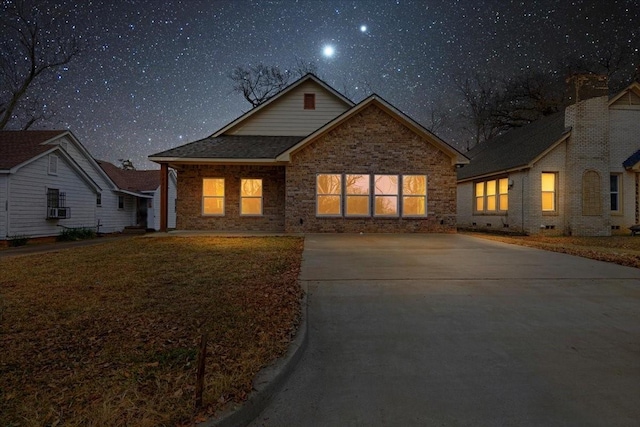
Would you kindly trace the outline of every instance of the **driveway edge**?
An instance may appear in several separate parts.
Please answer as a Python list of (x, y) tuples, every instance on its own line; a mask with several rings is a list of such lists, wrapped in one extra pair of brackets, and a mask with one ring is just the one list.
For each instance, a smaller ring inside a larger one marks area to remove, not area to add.
[(262, 369), (257, 375), (253, 382), (253, 390), (248, 399), (244, 403), (226, 411), (220, 415), (196, 425), (200, 427), (233, 427), (246, 426), (250, 423), (265, 409), (274, 393), (279, 390), (302, 356), (307, 346), (307, 332), (308, 328), (307, 321), (307, 289), (305, 281), (300, 283), (303, 290), (303, 296), (301, 302), (301, 316), (299, 326), (295, 336), (285, 355), (271, 364)]

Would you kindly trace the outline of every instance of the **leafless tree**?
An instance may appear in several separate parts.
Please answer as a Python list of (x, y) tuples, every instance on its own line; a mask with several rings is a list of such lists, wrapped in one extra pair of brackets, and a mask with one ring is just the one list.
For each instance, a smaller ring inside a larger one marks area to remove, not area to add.
[(77, 37), (69, 32), (70, 28), (61, 15), (60, 9), (47, 4), (38, 5), (20, 0), (7, 0), (0, 5), (0, 129), (11, 127), (26, 129), (38, 121), (46, 117), (46, 110), (42, 108), (42, 103), (35, 94), (28, 95), (34, 88), (46, 83), (46, 76), (68, 64), (81, 52)]
[(498, 82), (496, 78), (475, 72), (472, 76), (460, 81), (456, 82), (458, 91), (464, 101), (465, 107), (465, 111), (462, 115), (466, 122), (463, 128), (469, 135), (471, 140), (467, 142), (467, 150), (481, 142), (488, 140), (499, 134), (501, 130), (493, 119), (493, 113), (496, 100), (498, 96)]

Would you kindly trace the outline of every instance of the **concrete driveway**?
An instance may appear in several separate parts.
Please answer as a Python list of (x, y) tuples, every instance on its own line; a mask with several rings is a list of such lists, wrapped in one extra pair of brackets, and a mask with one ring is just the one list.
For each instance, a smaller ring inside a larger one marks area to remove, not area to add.
[(296, 369), (253, 426), (638, 426), (640, 422), (640, 270), (561, 254), (499, 243), (462, 235), (310, 235), (306, 238), (302, 277), (309, 289), (309, 345)]

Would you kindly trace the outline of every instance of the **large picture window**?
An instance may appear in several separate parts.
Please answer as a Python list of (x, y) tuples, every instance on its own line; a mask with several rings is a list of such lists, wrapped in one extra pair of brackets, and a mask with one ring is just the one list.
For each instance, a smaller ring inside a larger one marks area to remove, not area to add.
[(240, 215), (262, 215), (263, 209), (262, 179), (241, 179), (240, 211)]
[(398, 175), (374, 175), (375, 189), (375, 203), (374, 214), (377, 216), (398, 216), (398, 194), (399, 190), (398, 185)]
[(402, 178), (402, 192), (403, 196), (402, 211), (402, 216), (426, 216), (426, 196), (427, 194), (426, 175), (404, 175)]
[(342, 213), (341, 209), (342, 189), (342, 182), (341, 175), (337, 174), (317, 174), (316, 192), (317, 202), (317, 216), (340, 216)]
[(552, 212), (556, 211), (556, 187), (557, 175), (558, 174), (554, 173), (545, 172), (541, 174), (541, 186), (542, 208), (542, 212)]
[(347, 216), (370, 216), (370, 175), (355, 175), (345, 174), (346, 200), (345, 212)]
[(474, 207), (476, 212), (483, 213), (506, 212), (508, 209), (508, 178), (499, 178), (475, 183), (474, 190)]
[(203, 215), (223, 216), (225, 213), (225, 183), (224, 178), (203, 178), (203, 194), (202, 209)]

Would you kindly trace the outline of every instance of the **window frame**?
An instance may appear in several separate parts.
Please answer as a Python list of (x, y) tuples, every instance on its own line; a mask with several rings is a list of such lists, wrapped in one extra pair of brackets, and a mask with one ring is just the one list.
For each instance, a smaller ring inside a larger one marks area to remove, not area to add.
[(49, 154), (48, 159), (48, 175), (58, 176), (58, 173), (59, 158), (57, 155), (53, 154)]
[[(316, 217), (330, 217), (334, 218), (343, 217), (343, 184), (343, 174), (339, 173), (316, 173), (316, 178), (315, 182), (316, 186), (315, 190), (316, 198)], [(337, 176), (340, 181), (338, 186), (339, 190), (339, 193), (319, 193), (319, 186), (318, 184), (320, 176)], [(320, 197), (327, 197), (329, 196), (338, 197), (339, 199), (338, 208), (339, 206), (339, 212), (336, 214), (323, 214), (319, 212), (320, 202), (319, 204)]]
[[(201, 194), (201, 215), (211, 217), (221, 217), (225, 216), (226, 212), (226, 181), (224, 177), (203, 177), (201, 183), (202, 183)], [(204, 194), (205, 180), (222, 180), (222, 196), (207, 196)], [(222, 213), (205, 213), (205, 199), (222, 199)]]
[[(540, 179), (541, 189), (540, 193), (541, 211), (543, 215), (548, 215), (557, 214), (558, 210), (558, 202), (557, 198), (558, 188), (558, 172), (544, 171), (540, 175)], [(553, 191), (543, 190), (543, 175), (549, 175), (553, 176), (554, 182), (554, 187)], [(545, 192), (546, 194), (550, 193), (554, 196), (552, 198), (553, 202), (553, 209), (544, 209), (544, 196)]]
[[(401, 199), (401, 216), (404, 218), (423, 218), (428, 216), (428, 178), (426, 174), (402, 174), (401, 177), (401, 182), (400, 187), (401, 193), (400, 195)], [(406, 177), (424, 177), (424, 194), (416, 195), (406, 195), (404, 190), (405, 180)], [(424, 214), (405, 214), (405, 198), (424, 198)]]
[[(490, 179), (481, 180), (473, 182), (473, 213), (479, 215), (505, 215), (508, 213), (509, 201), (509, 180), (508, 176), (497, 176)], [(501, 182), (506, 182), (506, 192), (501, 192)], [(489, 194), (489, 183), (493, 182), (494, 184), (493, 193)], [(489, 209), (490, 201), (492, 198), (495, 209)], [(506, 208), (503, 207), (503, 197), (506, 197)], [(482, 203), (482, 209), (478, 209), (478, 202)], [(482, 189), (482, 194), (478, 194), (479, 187)]]
[[(623, 175), (620, 173), (610, 173), (610, 187), (609, 185), (610, 192), (610, 213), (619, 215), (623, 214), (622, 193), (623, 188), (622, 187)], [(612, 201), (612, 197), (614, 193), (617, 196), (616, 201), (617, 209), (611, 209)], [(615, 192), (611, 190), (611, 179), (615, 177), (616, 179), (616, 186), (617, 188)]]
[(100, 192), (96, 193), (96, 207), (102, 207), (102, 194), (103, 193)]
[[(371, 217), (371, 174), (365, 173), (345, 173), (342, 181), (344, 186), (343, 197), (344, 206), (343, 210), (345, 218), (350, 217), (350, 218), (359, 217)], [(348, 182), (348, 176), (363, 176), (367, 177), (367, 194), (357, 193), (349, 193)], [(348, 213), (348, 201), (349, 197), (353, 197), (364, 198), (366, 197), (367, 201), (367, 214), (352, 214)]]
[(117, 202), (118, 206), (118, 210), (124, 210), (125, 208), (125, 200), (124, 195), (118, 195)]
[[(264, 180), (261, 178), (240, 178), (240, 186), (239, 193), (240, 191), (239, 209), (239, 213), (241, 217), (259, 217), (264, 216), (264, 200), (263, 202), (264, 194)], [(260, 181), (260, 196), (243, 196), (243, 182), (248, 180), (256, 181)], [(243, 213), (243, 199), (260, 199), (260, 213), (257, 214), (253, 213)]]
[[(400, 215), (400, 174), (373, 174), (373, 216), (379, 218), (398, 218)], [(377, 189), (376, 182), (378, 177), (396, 177), (396, 193), (377, 193)], [(395, 206), (395, 214), (378, 214), (376, 211), (377, 202), (378, 198), (382, 198), (385, 197), (395, 197), (396, 201)]]

